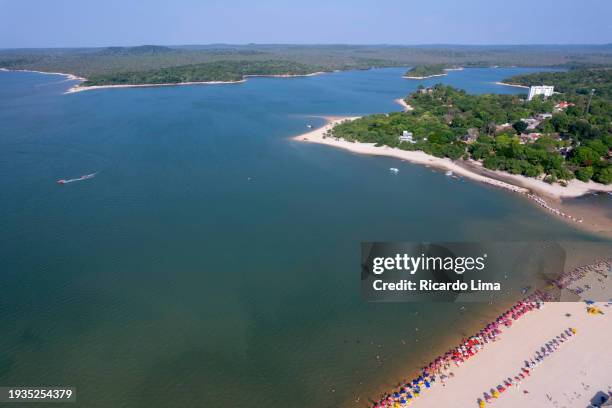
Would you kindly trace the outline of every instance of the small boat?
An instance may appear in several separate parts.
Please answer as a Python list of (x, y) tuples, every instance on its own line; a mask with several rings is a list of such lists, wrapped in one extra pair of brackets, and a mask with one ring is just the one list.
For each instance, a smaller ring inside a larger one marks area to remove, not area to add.
[(56, 183), (62, 185), (78, 181), (82, 181), (90, 179), (95, 177), (97, 173), (94, 173), (90, 174), (82, 175), (82, 176), (78, 178), (66, 179), (60, 179), (56, 181)]
[(307, 128), (312, 129), (313, 127), (310, 123), (309, 125), (308, 123)]
[(393, 167), (389, 169), (390, 171), (391, 172), (395, 174), (397, 174), (399, 171), (399, 169)]
[(450, 171), (446, 171), (445, 174), (447, 176), (453, 176), (453, 172), (449, 170)]

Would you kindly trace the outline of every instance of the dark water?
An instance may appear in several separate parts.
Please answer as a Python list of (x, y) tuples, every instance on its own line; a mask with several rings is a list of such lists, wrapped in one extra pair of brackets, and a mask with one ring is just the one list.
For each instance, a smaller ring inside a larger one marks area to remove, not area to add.
[[(529, 69), (470, 69), (427, 81), (401, 80), (402, 69), (384, 69), (291, 79), (250, 79), (242, 85), (201, 86), (104, 90), (62, 95), (71, 84), (59, 76), (0, 72), (0, 385), (68, 385), (77, 387), (81, 407), (307, 407), (362, 406), (368, 397), (395, 378), (402, 368), (417, 364), (432, 347), (439, 348), (446, 332), (459, 336), (466, 324), (478, 323), (486, 316), (470, 309), (461, 319), (454, 305), (363, 304), (359, 297), (359, 245), (360, 241), (590, 239), (511, 193), (466, 181), (457, 181), (429, 169), (387, 158), (359, 156), (332, 148), (294, 142), (288, 137), (306, 131), (306, 125), (323, 123), (312, 115), (352, 115), (401, 109), (393, 101), (424, 83), (446, 82), (473, 92), (521, 92), (491, 83)], [(94, 179), (61, 186), (54, 181), (98, 172)], [(399, 175), (389, 175), (388, 167), (399, 167)]]

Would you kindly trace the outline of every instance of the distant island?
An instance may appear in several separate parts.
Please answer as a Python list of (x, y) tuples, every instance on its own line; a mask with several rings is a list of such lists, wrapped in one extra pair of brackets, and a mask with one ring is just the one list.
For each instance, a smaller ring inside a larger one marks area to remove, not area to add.
[(443, 64), (436, 64), (432, 65), (422, 65), (414, 67), (409, 70), (404, 74), (404, 78), (411, 79), (425, 79), (447, 75), (447, 71), (448, 66)]
[(323, 68), (311, 65), (307, 65), (289, 61), (275, 60), (265, 61), (218, 61), (206, 63), (164, 68), (142, 71), (122, 72), (89, 76), (80, 86), (85, 87), (119, 85), (162, 84), (196, 83), (203, 82), (234, 82), (243, 80), (246, 76), (299, 76), (322, 72)]

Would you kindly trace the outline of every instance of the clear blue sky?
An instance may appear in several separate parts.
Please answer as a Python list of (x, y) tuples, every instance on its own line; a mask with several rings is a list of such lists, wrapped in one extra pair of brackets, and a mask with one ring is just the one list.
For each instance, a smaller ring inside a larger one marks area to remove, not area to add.
[(612, 0), (328, 0), (63, 0), (0, 0), (0, 48), (29, 47), (62, 47), (153, 44), (266, 43), (428, 44), (557, 44), (612, 43)]

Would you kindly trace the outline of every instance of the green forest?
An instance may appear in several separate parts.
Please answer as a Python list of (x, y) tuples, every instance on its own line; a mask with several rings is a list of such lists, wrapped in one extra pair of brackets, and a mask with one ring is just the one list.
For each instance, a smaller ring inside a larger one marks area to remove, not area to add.
[(592, 89), (596, 90), (595, 95), (612, 102), (612, 68), (608, 67), (598, 67), (600, 68), (579, 69), (575, 69), (565, 72), (543, 72), (514, 76), (503, 81), (507, 83), (527, 86), (536, 85), (554, 85), (557, 92), (561, 92), (567, 95), (588, 95)]
[(302, 75), (320, 71), (320, 67), (306, 65), (288, 61), (268, 60), (270, 61), (220, 61), (143, 71), (125, 72), (111, 74), (93, 75), (81, 85), (84, 86), (135, 84), (151, 84), (216, 81), (240, 81), (247, 75)]
[[(594, 97), (589, 112), (585, 112), (587, 98), (583, 95), (568, 95), (575, 105), (554, 113), (551, 117), (541, 121), (533, 132), (541, 132), (541, 137), (534, 141), (521, 141), (520, 134), (526, 131), (527, 124), (520, 119), (531, 118), (539, 114), (554, 112), (558, 101), (568, 99), (563, 95), (557, 95), (547, 100), (536, 98), (528, 102), (521, 95), (471, 95), (462, 90), (439, 84), (429, 89), (421, 88), (406, 98), (406, 102), (413, 107), (413, 111), (370, 115), (354, 121), (342, 123), (332, 129), (331, 136), (352, 141), (375, 143), (407, 150), (420, 150), (438, 157), (448, 157), (452, 159), (471, 159), (482, 161), (486, 168), (533, 177), (544, 175), (547, 182), (562, 182), (575, 178), (585, 181), (592, 179), (597, 182), (608, 184), (612, 181), (612, 167), (608, 155), (612, 146), (611, 109), (608, 101)], [(404, 131), (412, 132), (416, 143), (400, 142), (398, 137)]]
[(541, 45), (507, 46), (500, 45), (484, 46), (456, 45), (432, 46), (370, 45), (281, 45), (251, 44), (245, 45), (215, 44), (211, 45), (170, 46), (147, 45), (132, 47), (68, 48), (36, 49), (0, 49), (0, 68), (33, 70), (68, 73), (87, 78), (94, 76), (132, 72), (151, 71), (160, 69), (222, 61), (259, 61), (282, 60), (310, 66), (320, 67), (327, 71), (371, 68), (376, 67), (403, 67), (442, 64), (446, 66), (525, 66), (570, 67), (582, 64), (612, 65), (612, 45)]

